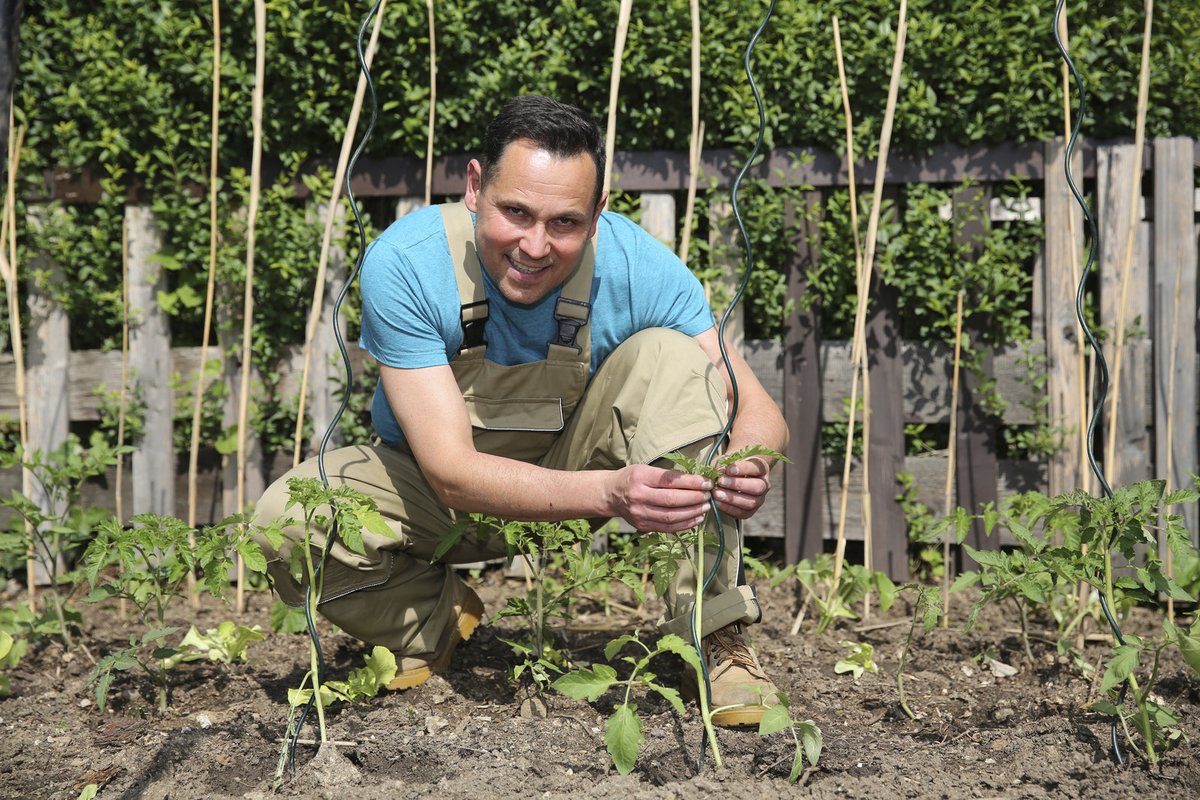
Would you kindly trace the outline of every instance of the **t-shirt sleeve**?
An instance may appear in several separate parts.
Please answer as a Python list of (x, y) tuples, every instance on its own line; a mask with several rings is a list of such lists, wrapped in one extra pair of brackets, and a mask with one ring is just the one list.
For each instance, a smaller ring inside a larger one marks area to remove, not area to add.
[(373, 242), (364, 260), (361, 277), (362, 317), (360, 344), (368, 353), (382, 364), (397, 368), (418, 368), (448, 364), (445, 324), (434, 301), (438, 295), (436, 286), (422, 286), (422, 277), (426, 283), (436, 282), (439, 276), (431, 270), (423, 276), (406, 253), (383, 239)]
[(634, 231), (635, 252), (633, 259), (634, 269), (630, 282), (630, 299), (635, 327), (639, 329), (661, 327), (677, 330), (690, 336), (695, 336), (713, 327), (714, 318), (700, 282), (685, 264), (664, 244), (631, 222), (626, 222)]

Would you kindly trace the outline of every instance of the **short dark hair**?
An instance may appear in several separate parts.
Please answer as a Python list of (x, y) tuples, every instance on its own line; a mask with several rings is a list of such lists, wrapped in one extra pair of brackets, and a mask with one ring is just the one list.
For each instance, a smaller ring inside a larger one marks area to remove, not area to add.
[(604, 181), (606, 164), (605, 145), (598, 127), (578, 108), (541, 95), (524, 95), (509, 98), (485, 130), (481, 160), (483, 184), (492, 178), (498, 163), (508, 145), (517, 140), (527, 139), (559, 158), (571, 157), (586, 153), (592, 157), (596, 171), (596, 185), (593, 197), (593, 208), (599, 202)]

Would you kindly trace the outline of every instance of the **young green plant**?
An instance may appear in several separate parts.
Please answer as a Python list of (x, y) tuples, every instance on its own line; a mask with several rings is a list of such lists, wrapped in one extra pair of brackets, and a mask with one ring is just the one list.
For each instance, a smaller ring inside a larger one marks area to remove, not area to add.
[(83, 507), (79, 503), (83, 484), (88, 478), (104, 473), (107, 468), (115, 464), (119, 455), (132, 449), (110, 447), (99, 434), (95, 434), (86, 448), (73, 434), (53, 452), (25, 451), (19, 445), (10, 452), (0, 452), (0, 469), (23, 468), (31, 474), (39, 487), (37, 500), (15, 491), (7, 498), (0, 498), (0, 507), (12, 510), (8, 529), (0, 532), (0, 554), (24, 559), (30, 553), (48, 578), (50, 605), (31, 625), (30, 633), (37, 635), (58, 635), (69, 650), (73, 645), (70, 624), (80, 620), (79, 613), (69, 608), (59, 591), (60, 584), (73, 584), (77, 576), (60, 574), (64, 558), (90, 540), (97, 524), (111, 513), (107, 510)]
[(624, 689), (624, 696), (605, 723), (605, 745), (618, 772), (624, 776), (632, 770), (645, 740), (642, 720), (633, 699), (633, 689), (638, 687), (658, 693), (680, 714), (684, 713), (683, 703), (678, 690), (656, 683), (657, 676), (648, 670), (650, 660), (663, 653), (675, 653), (697, 672), (701, 669), (698, 655), (693, 647), (674, 634), (666, 634), (659, 639), (653, 650), (634, 635), (626, 635), (610, 641), (604, 651), (606, 660), (611, 662), (626, 645), (635, 645), (643, 651), (636, 656), (626, 656), (621, 659), (632, 667), (628, 678), (620, 679), (615, 669), (607, 664), (597, 663), (587, 668), (569, 672), (553, 682), (552, 688), (574, 699), (595, 702), (610, 688)]
[(434, 554), (434, 560), (440, 559), (461, 541), (468, 531), (487, 531), (503, 540), (509, 564), (518, 557), (522, 558), (530, 573), (530, 589), (527, 597), (509, 597), (505, 606), (492, 617), (492, 623), (508, 618), (525, 620), (530, 640), (502, 639), (521, 660), (513, 667), (511, 677), (516, 682), (528, 676), (536, 694), (541, 695), (568, 663), (568, 659), (550, 625), (552, 619), (569, 619), (574, 598), (579, 591), (616, 580), (625, 584), (641, 598), (640, 577), (633, 566), (614, 552), (595, 553), (591, 547), (592, 533), (587, 520), (569, 520), (561, 522), (537, 522), (505, 521), (479, 514), (470, 514), (453, 527), (440, 542)]
[(83, 557), (83, 576), (92, 588), (85, 599), (90, 602), (125, 600), (133, 605), (146, 630), (130, 635), (128, 646), (104, 655), (88, 676), (88, 684), (94, 684), (97, 707), (103, 710), (116, 672), (142, 667), (157, 684), (159, 709), (166, 710), (168, 700), (168, 670), (186, 658), (181, 648), (166, 645), (166, 640), (180, 629), (166, 624), (168, 611), (185, 597), (187, 576), (199, 570), (203, 588), (215, 597), (224, 598), (228, 588), (228, 574), (235, 552), (255, 571), (265, 571), (266, 561), (258, 544), (251, 541), (240, 516), (229, 517), (193, 536), (194, 531), (178, 518), (152, 514), (135, 515), (128, 528), (112, 517), (101, 525), (96, 537), (88, 546)]
[[(307, 596), (307, 612), (310, 619), (316, 621), (324, 573), (313, 553), (321, 554), (320, 544), (313, 537), (319, 530), (329, 537), (334, 529), (340, 543), (351, 552), (366, 555), (364, 532), (386, 540), (397, 538), (371, 499), (348, 486), (326, 487), (317, 478), (290, 478), (287, 483), (289, 496), (285, 511), (298, 506), (303, 516), (303, 536), (288, 549), (291, 575), (301, 584), (310, 587)], [(309, 638), (309, 667), (298, 688), (289, 693), (292, 712), (289, 716), (288, 730), (292, 729), (291, 719), (297, 705), (312, 699), (317, 711), (320, 742), (328, 742), (324, 703), (334, 689), (323, 690), (321, 671), (321, 657), (315, 641)], [(263, 526), (257, 526), (253, 533), (265, 537), (274, 544), (284, 542), (283, 529), (296, 523), (294, 519), (276, 519)], [(387, 666), (373, 653), (374, 660), (368, 659), (368, 671), (375, 677), (357, 682), (366, 685), (386, 673)], [(396, 665), (392, 655), (391, 673), (394, 678)], [(285, 738), (284, 753), (288, 749)]]

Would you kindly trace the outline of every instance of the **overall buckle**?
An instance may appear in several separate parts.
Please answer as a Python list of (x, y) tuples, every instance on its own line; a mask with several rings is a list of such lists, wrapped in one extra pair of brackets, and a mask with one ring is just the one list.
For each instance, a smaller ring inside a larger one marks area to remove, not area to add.
[(560, 297), (557, 301), (554, 316), (557, 326), (556, 334), (549, 344), (557, 345), (570, 348), (578, 353), (582, 350), (576, 343), (578, 332), (590, 319), (590, 303)]

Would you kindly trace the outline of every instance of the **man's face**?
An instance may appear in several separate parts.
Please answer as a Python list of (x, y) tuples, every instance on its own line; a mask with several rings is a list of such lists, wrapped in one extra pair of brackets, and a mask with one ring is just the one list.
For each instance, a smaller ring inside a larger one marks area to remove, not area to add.
[(594, 232), (605, 197), (593, 208), (592, 200), (597, 179), (594, 162), (587, 152), (561, 159), (525, 139), (508, 144), (485, 187), (482, 183), (481, 164), (473, 159), (468, 166), (468, 182), (464, 202), (476, 215), (476, 243), (482, 264), (505, 298), (525, 306), (539, 301), (564, 283), (579, 265), (584, 247)]

